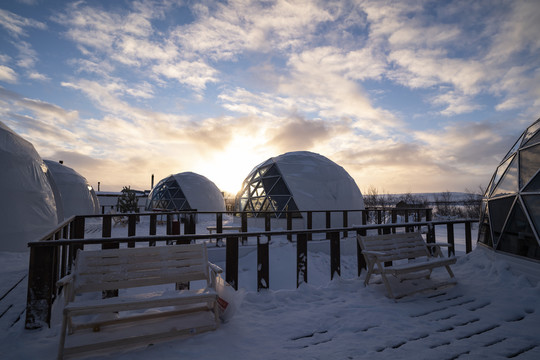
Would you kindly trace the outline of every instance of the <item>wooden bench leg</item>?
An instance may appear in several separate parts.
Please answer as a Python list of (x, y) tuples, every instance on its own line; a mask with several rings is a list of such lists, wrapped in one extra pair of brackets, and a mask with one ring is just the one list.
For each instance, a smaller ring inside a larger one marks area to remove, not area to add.
[(67, 327), (67, 317), (65, 314), (63, 317), (61, 331), (61, 336), (59, 346), (57, 360), (62, 360), (63, 358), (63, 354), (64, 350), (65, 342)]
[(381, 276), (384, 283), (387, 291), (389, 295), (390, 298), (394, 299), (394, 295), (391, 289), (390, 284), (384, 273), (385, 272), (381, 272)]
[(448, 272), (451, 278), (454, 278), (454, 274), (450, 267), (451, 266), (446, 265), (446, 267), (445, 265), (446, 269)]

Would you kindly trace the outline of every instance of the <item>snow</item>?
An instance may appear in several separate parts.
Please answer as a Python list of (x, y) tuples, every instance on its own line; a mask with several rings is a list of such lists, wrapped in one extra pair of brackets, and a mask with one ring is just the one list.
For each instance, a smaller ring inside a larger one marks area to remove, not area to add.
[[(481, 246), (468, 255), (464, 254), (464, 232), (456, 225), (455, 235), (458, 246), (458, 261), (453, 267), (458, 283), (452, 287), (420, 293), (395, 301), (386, 297), (384, 287), (380, 282), (364, 287), (363, 276), (356, 277), (356, 259), (350, 248), (351, 239), (343, 240), (341, 262), (342, 276), (330, 280), (330, 260), (325, 242), (313, 242), (308, 257), (308, 283), (295, 290), (296, 275), (295, 271), (296, 245), (276, 236), (270, 243), (270, 290), (256, 292), (256, 252), (254, 246), (241, 246), (242, 257), (239, 263), (239, 278), (238, 307), (233, 317), (216, 331), (96, 357), (102, 359), (281, 359), (462, 359), (467, 358), (506, 359), (514, 356), (518, 359), (537, 359), (540, 355), (540, 279), (530, 274), (538, 273), (539, 264), (524, 261), (512, 262), (510, 257), (496, 255)], [(58, 309), (54, 310), (52, 327), (32, 331), (24, 329), (24, 317), (11, 327), (6, 317), (10, 312), (0, 318), (0, 349), (3, 359), (52, 359), (56, 357), (60, 331)], [(0, 256), (0, 287), (3, 295), (27, 270), (28, 255), (24, 253), (2, 252)], [(8, 297), (23, 309), (27, 293), (18, 290), (17, 294), (11, 293), (0, 301), (2, 313)], [(447, 280), (447, 275), (443, 268), (434, 271), (434, 281)], [(223, 248), (210, 247), (209, 253), (218, 261)], [(92, 232), (91, 222), (87, 236), (98, 236), (99, 231)], [(437, 232), (438, 241), (444, 241), (444, 231)], [(119, 226), (113, 231), (121, 233), (127, 230)], [(224, 269), (223, 260), (215, 262)]]

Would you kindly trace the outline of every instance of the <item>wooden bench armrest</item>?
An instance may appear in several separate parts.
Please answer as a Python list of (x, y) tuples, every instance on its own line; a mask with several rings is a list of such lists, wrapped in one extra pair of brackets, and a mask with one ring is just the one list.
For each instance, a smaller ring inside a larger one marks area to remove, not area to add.
[(208, 265), (211, 270), (215, 273), (218, 274), (223, 273), (223, 269), (220, 267), (210, 262), (208, 262)]
[(56, 286), (60, 287), (61, 286), (65, 286), (72, 282), (74, 278), (72, 274), (69, 274), (60, 279), (56, 282)]

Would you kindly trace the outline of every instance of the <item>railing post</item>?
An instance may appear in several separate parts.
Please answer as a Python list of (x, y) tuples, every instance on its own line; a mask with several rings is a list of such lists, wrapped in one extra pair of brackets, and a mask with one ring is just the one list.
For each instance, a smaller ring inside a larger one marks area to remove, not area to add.
[[(331, 227), (331, 213), (330, 211), (326, 211), (325, 213), (326, 217), (326, 229), (330, 229)], [(331, 239), (332, 233), (328, 232), (326, 234), (326, 239)]]
[[(131, 212), (128, 216), (128, 237), (131, 237), (136, 235), (136, 225), (137, 215), (135, 214), (131, 214)], [(135, 242), (128, 242), (128, 247), (130, 248), (134, 248), (135, 246)]]
[(196, 213), (194, 212), (190, 212), (186, 214), (186, 223), (184, 226), (184, 234), (196, 234)]
[[(110, 238), (112, 230), (112, 216), (103, 215), (102, 220), (102, 238)], [(112, 290), (106, 290), (102, 292), (102, 298), (109, 298), (118, 296), (118, 292), (117, 288)], [(119, 248), (119, 242), (104, 242), (101, 247), (103, 249), (115, 249)]]
[[(246, 213), (245, 211), (241, 213), (241, 229), (243, 233), (246, 233), (248, 230), (247, 211)], [(242, 239), (242, 244), (247, 244), (247, 237), (243, 236)]]
[(262, 240), (257, 239), (257, 291), (260, 291), (262, 289), (269, 289), (269, 245), (268, 241)]
[[(223, 213), (216, 213), (216, 233), (220, 234), (223, 233)], [(216, 246), (220, 246), (222, 239), (223, 238), (219, 237), (215, 239), (216, 245)]]
[[(358, 241), (358, 239), (356, 239), (357, 258), (358, 276), (360, 276), (362, 271), (362, 269), (366, 269), (367, 266), (365, 260), (364, 256), (363, 256), (361, 247)], [(357, 230), (356, 234), (357, 238), (359, 236), (363, 236), (363, 233), (362, 235), (363, 232), (365, 237), (365, 230)]]
[[(367, 210), (363, 210), (362, 213), (362, 225), (366, 225), (367, 223)], [(365, 229), (363, 229), (360, 231), (360, 235), (362, 236), (366, 236), (367, 232)]]
[(307, 234), (303, 233), (299, 233), (297, 236), (297, 288), (303, 283), (308, 283), (308, 270), (307, 263), (308, 259), (307, 244)]
[(448, 256), (451, 256), (453, 253), (455, 256), (455, 247), (454, 228), (453, 223), (447, 223), (447, 240), (451, 247), (448, 247)]
[(426, 209), (426, 222), (428, 222), (432, 221), (432, 209)]
[(225, 278), (226, 282), (230, 284), (235, 290), (238, 290), (238, 236), (227, 236), (226, 239), (226, 263)]
[[(383, 210), (383, 214), (381, 224), (385, 224), (387, 223), (386, 210)], [(391, 228), (387, 227), (386, 227), (382, 229), (383, 234), (390, 234), (391, 232)]]
[[(381, 210), (377, 210), (377, 224), (382, 224), (382, 217)], [(378, 232), (379, 235), (383, 234), (382, 233), (382, 231), (379, 227)]]
[[(348, 211), (346, 210), (344, 211), (343, 212), (343, 227), (346, 228), (348, 227)], [(346, 231), (343, 232), (343, 237), (346, 238), (348, 237), (348, 232)]]
[(339, 276), (341, 275), (340, 256), (340, 232), (331, 232), (330, 235), (330, 246), (331, 268), (331, 281), (333, 278), (335, 272)]
[[(288, 231), (291, 231), (292, 229), (292, 213), (288, 211), (286, 213), (286, 226)], [(287, 240), (290, 242), (292, 242), (292, 234), (287, 234)]]
[[(77, 215), (71, 224), (70, 229), (70, 239), (84, 239), (85, 218)], [(68, 266), (70, 270), (76, 257), (78, 249), (83, 249), (83, 245), (70, 245), (68, 250), (69, 256)]]
[[(397, 213), (396, 209), (391, 209), (391, 221), (393, 224), (397, 223)], [(392, 233), (396, 233), (396, 229), (394, 226), (392, 229)]]
[[(307, 214), (307, 229), (310, 230), (313, 228), (313, 213), (312, 211), (308, 211)], [(308, 241), (311, 241), (312, 239), (312, 233), (308, 233), (307, 236)]]
[(426, 237), (426, 242), (429, 243), (434, 243), (436, 242), (435, 235), (435, 227), (432, 223), (428, 224), (428, 231)]
[(54, 258), (55, 246), (31, 246), (30, 253), (28, 280), (25, 329), (40, 329), (45, 323), (50, 327), (52, 303), (56, 280), (54, 277)]
[[(265, 231), (270, 232), (271, 230), (271, 214), (268, 212), (266, 212), (265, 215)], [(271, 235), (267, 235), (267, 238), (268, 244), (271, 240)]]
[[(149, 234), (151, 236), (156, 235), (157, 225), (157, 214), (154, 213), (150, 215)], [(156, 246), (156, 241), (154, 240), (150, 241), (149, 242), (149, 246)]]
[(470, 253), (472, 250), (472, 241), (471, 224), (470, 222), (466, 222), (465, 225), (465, 234), (466, 240), (465, 238), (466, 249), (466, 253)]

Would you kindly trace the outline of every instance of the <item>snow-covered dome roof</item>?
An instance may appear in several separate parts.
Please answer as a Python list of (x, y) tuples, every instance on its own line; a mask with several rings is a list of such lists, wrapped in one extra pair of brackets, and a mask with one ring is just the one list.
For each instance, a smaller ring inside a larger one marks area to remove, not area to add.
[(225, 211), (225, 202), (222, 193), (214, 183), (204, 176), (191, 172), (184, 172), (169, 176), (163, 179), (153, 188), (148, 197), (147, 210), (153, 210), (157, 209), (168, 210), (186, 210), (195, 209), (199, 211), (213, 211), (218, 212)]
[(99, 202), (93, 188), (84, 177), (71, 168), (57, 162), (49, 160), (43, 160), (49, 169), (56, 185), (59, 191), (65, 218), (76, 215), (100, 214), (100, 209)]
[(28, 242), (38, 240), (58, 224), (58, 216), (54, 192), (47, 175), (48, 169), (31, 143), (27, 141), (15, 133), (0, 121), (0, 167), (2, 171), (0, 177), (1, 200), (0, 205), (0, 251), (26, 251)]
[(497, 250), (528, 258), (540, 260), (540, 128), (540, 118), (525, 130), (498, 166), (484, 195), (479, 232), (478, 241)]
[(305, 151), (285, 153), (279, 156), (270, 158), (254, 168), (246, 178), (237, 197), (237, 209), (241, 211), (268, 211), (275, 212), (277, 217), (283, 217), (280, 211), (335, 210), (359, 210), (364, 209), (363, 197), (353, 178), (340, 166), (322, 155)]

